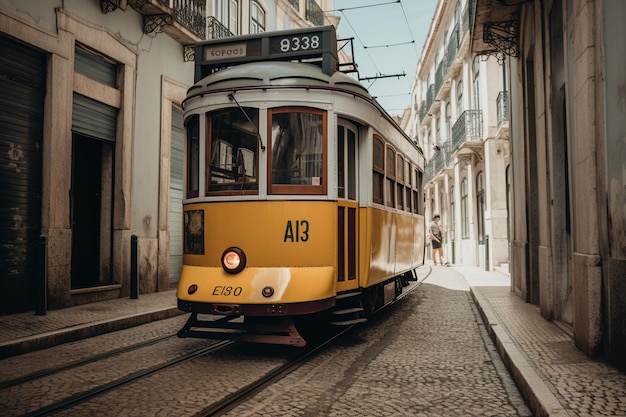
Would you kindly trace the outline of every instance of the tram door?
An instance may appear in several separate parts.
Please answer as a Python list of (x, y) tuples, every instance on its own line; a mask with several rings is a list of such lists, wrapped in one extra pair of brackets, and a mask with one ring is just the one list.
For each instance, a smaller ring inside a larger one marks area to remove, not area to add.
[(358, 211), (357, 190), (358, 180), (357, 176), (358, 170), (357, 162), (358, 144), (357, 127), (344, 120), (339, 120), (337, 128), (337, 156), (338, 212), (338, 278), (337, 292), (358, 288)]

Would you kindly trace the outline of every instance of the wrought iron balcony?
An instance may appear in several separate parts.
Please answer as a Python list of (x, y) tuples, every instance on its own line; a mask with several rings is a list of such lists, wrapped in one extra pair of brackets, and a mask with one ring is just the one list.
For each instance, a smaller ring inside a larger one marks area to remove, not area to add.
[(425, 181), (427, 183), (433, 180), (444, 170), (452, 167), (452, 163), (453, 161), (451, 149), (452, 147), (450, 141), (447, 141), (442, 144), (438, 145), (439, 149), (428, 162), (426, 166)]
[(482, 141), (483, 137), (483, 129), (482, 110), (465, 110), (454, 124), (452, 128), (452, 150), (453, 152), (459, 149), (465, 142), (471, 142)]
[(324, 26), (324, 13), (320, 6), (319, 6), (315, 0), (306, 0), (306, 12), (305, 19), (317, 26)]
[(427, 90), (426, 102), (426, 106), (427, 112), (430, 112), (430, 110), (435, 101), (436, 93), (435, 88), (435, 84), (430, 84)]
[(214, 16), (209, 16), (207, 22), (207, 39), (216, 39), (229, 37), (235, 35), (218, 20)]
[(426, 95), (426, 106), (420, 108), (420, 124), (425, 120), (425, 115), (431, 112), (431, 107), (437, 98), (441, 99), (446, 92), (450, 89), (450, 80), (463, 64), (455, 61), (461, 50), (461, 44), (469, 33), (469, 17), (470, 8), (468, 3), (464, 9), (462, 16), (462, 22), (455, 25), (446, 47), (444, 56), (438, 64), (435, 73), (435, 82), (429, 85)]
[(291, 5), (295, 10), (299, 12), (300, 10), (300, 1), (298, 0), (288, 0)]
[(427, 115), (427, 113), (428, 109), (427, 109), (425, 100), (422, 100), (420, 104), (419, 111), (419, 116), (420, 124), (424, 121)]
[(206, 0), (100, 0), (101, 9), (103, 13), (109, 13), (119, 8), (125, 11), (129, 5), (143, 16), (143, 32), (151, 37), (164, 32), (183, 45), (190, 45), (206, 38)]

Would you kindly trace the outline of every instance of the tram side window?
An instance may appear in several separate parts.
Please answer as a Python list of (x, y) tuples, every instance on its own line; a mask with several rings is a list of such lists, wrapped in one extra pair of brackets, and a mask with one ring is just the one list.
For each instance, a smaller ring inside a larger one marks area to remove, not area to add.
[(337, 182), (338, 185), (337, 192), (339, 198), (345, 198), (345, 173), (344, 160), (345, 156), (344, 151), (344, 126), (338, 126), (337, 137), (337, 175), (338, 173)]
[(405, 206), (404, 197), (405, 193), (404, 192), (404, 180), (405, 182), (404, 173), (404, 159), (401, 155), (397, 155), (397, 166), (396, 170), (397, 176), (397, 181), (396, 185), (397, 191), (397, 209), (403, 210)]
[(198, 115), (192, 115), (186, 122), (186, 129), (187, 135), (186, 139), (187, 157), (187, 181), (186, 198), (198, 197), (199, 193), (199, 162), (200, 158), (199, 151), (199, 119)]
[(406, 161), (405, 168), (405, 179), (406, 177), (404, 195), (405, 193), (405, 211), (411, 212), (412, 196), (412, 186), (413, 182), (412, 175), (411, 165), (409, 161)]
[(384, 167), (384, 149), (385, 149), (383, 141), (378, 137), (374, 136), (373, 149), (373, 201), (379, 204), (383, 204), (384, 192), (383, 192), (385, 172)]
[(208, 117), (208, 124), (210, 143), (207, 147), (209, 164), (207, 171), (207, 192), (211, 194), (222, 193), (227, 194), (258, 193), (258, 160), (257, 155), (258, 133), (258, 109), (250, 108), (234, 108), (210, 113)]
[(271, 151), (271, 156), (269, 166), (269, 193), (274, 194), (326, 194), (326, 182), (324, 176), (326, 169), (326, 142), (325, 138), (327, 129), (326, 113), (320, 110), (304, 108), (282, 108), (269, 110), (268, 122)]
[(396, 176), (395, 151), (391, 148), (387, 146), (386, 153), (386, 191), (386, 205), (390, 207), (395, 207), (395, 180)]
[(423, 214), (423, 209), (422, 186), (422, 173), (418, 169), (414, 169), (415, 179), (413, 189), (413, 212), (416, 214)]

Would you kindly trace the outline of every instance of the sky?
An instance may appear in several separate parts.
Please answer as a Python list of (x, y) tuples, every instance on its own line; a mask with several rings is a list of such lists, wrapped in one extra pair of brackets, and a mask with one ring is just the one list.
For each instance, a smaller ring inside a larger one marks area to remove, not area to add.
[[(410, 89), (421, 53), (435, 10), (438, 0), (334, 0), (335, 14), (341, 18), (337, 33), (337, 39), (353, 38), (354, 59), (358, 66), (360, 81), (389, 113), (400, 115), (410, 103)], [(366, 80), (381, 75), (390, 77)]]

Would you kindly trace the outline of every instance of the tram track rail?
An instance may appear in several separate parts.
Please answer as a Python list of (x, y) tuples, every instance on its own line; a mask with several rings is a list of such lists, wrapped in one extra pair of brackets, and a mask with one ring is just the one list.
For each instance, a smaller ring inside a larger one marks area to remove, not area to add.
[(303, 365), (310, 359), (321, 352), (339, 338), (353, 329), (353, 328), (359, 324), (346, 327), (325, 340), (310, 347), (305, 348), (286, 363), (265, 374), (264, 376), (209, 406), (194, 415), (194, 417), (213, 417), (220, 416), (230, 411), (267, 387), (288, 375)]
[[(227, 394), (221, 399), (214, 401), (205, 408), (194, 414), (195, 417), (210, 416), (221, 416), (240, 405), (267, 387), (283, 378), (296, 370), (336, 341), (359, 325), (359, 324), (343, 327), (329, 334), (318, 334), (309, 347), (298, 349), (289, 357), (284, 358), (286, 362), (269, 370), (262, 376), (239, 389), (233, 393)], [(110, 381), (104, 381), (100, 384), (71, 394), (64, 398), (59, 398), (48, 404), (40, 404), (38, 408), (24, 413), (21, 417), (49, 416), (69, 410), (101, 395), (113, 392), (117, 389), (177, 365), (227, 348), (240, 342), (230, 341), (216, 341), (211, 345), (195, 350), (184, 355), (131, 373)], [(43, 369), (0, 383), (0, 390), (6, 389), (48, 377), (86, 365), (111, 358), (165, 341), (172, 338), (176, 337), (176, 333), (159, 336), (155, 338), (119, 348), (83, 359)], [(403, 288), (402, 292), (392, 304), (396, 303), (418, 288), (430, 274), (433, 270), (429, 270), (426, 274), (422, 274), (417, 281)]]
[(92, 398), (140, 379), (144, 378), (180, 363), (194, 359), (204, 355), (218, 351), (236, 343), (232, 341), (219, 341), (211, 345), (177, 358), (171, 360), (128, 375), (110, 382), (75, 394), (64, 399), (24, 414), (22, 417), (32, 417), (49, 416), (69, 409)]
[[(300, 353), (283, 365), (276, 368), (257, 380), (216, 402), (197, 413), (192, 417), (216, 417), (224, 415), (272, 384), (277, 382), (294, 371), (328, 347), (343, 336), (361, 324), (354, 324), (344, 328), (330, 337), (313, 346), (306, 348)], [(430, 268), (425, 277), (418, 281), (413, 285), (409, 285), (407, 289), (400, 294), (394, 301), (385, 307), (386, 308), (398, 302), (421, 286), (427, 277), (433, 272)]]
[(176, 337), (176, 333), (173, 333), (137, 343), (127, 346), (122, 347), (100, 354), (94, 355), (84, 359), (81, 359), (64, 364), (36, 371), (10, 380), (0, 381), (0, 390), (6, 389), (15, 386), (30, 382), (59, 373), (63, 372), (89, 364), (113, 357), (149, 346), (153, 345), (162, 341)]

